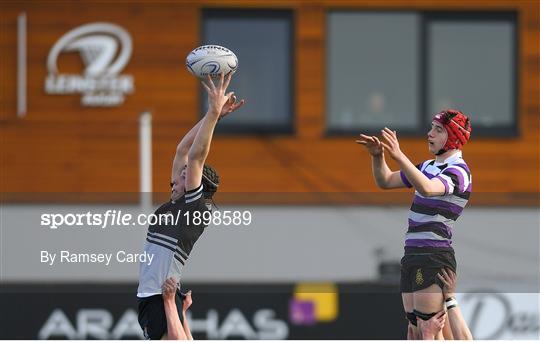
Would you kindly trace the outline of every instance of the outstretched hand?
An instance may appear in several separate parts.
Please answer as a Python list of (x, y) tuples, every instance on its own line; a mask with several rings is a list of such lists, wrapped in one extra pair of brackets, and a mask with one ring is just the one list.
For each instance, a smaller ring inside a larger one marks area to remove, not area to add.
[(185, 295), (184, 300), (183, 298), (182, 308), (184, 312), (188, 310), (192, 303), (192, 292), (190, 289)]
[(216, 86), (209, 75), (206, 80), (201, 82), (203, 86), (206, 90), (208, 94), (208, 101), (209, 107), (208, 112), (214, 115), (220, 117), (224, 107), (230, 100), (234, 93), (232, 92), (226, 94), (227, 87), (228, 87), (232, 77), (232, 73), (229, 73), (226, 77), (221, 72), (219, 81), (217, 86)]
[(440, 273), (437, 274), (438, 277), (444, 285), (442, 290), (445, 297), (445, 299), (455, 297), (457, 278), (456, 273), (454, 273), (451, 269), (447, 268), (443, 268)]
[(369, 136), (362, 134), (360, 134), (360, 138), (357, 140), (355, 142), (361, 145), (365, 146), (369, 153), (373, 156), (380, 156), (383, 154), (384, 150), (383, 146), (380, 141), (376, 136)]
[(399, 142), (397, 138), (397, 134), (396, 131), (393, 131), (386, 127), (380, 132), (382, 133), (382, 137), (384, 138), (386, 142), (381, 143), (385, 149), (389, 152), (390, 156), (395, 160), (396, 160), (400, 159), (403, 155), (403, 154), (400, 149)]
[(176, 290), (178, 285), (174, 278), (170, 277), (171, 278), (166, 279), (165, 283), (162, 286), (162, 296), (165, 301), (175, 301)]
[(231, 92), (227, 94), (228, 100), (223, 107), (220, 114), (220, 119), (235, 111), (241, 107), (245, 104), (245, 100), (243, 99), (239, 101), (237, 101), (237, 99), (233, 92)]
[(434, 316), (426, 321), (421, 320), (423, 319), (418, 319), (418, 326), (424, 339), (429, 339), (434, 340), (437, 333), (441, 331), (445, 324), (446, 317), (446, 313), (443, 309)]

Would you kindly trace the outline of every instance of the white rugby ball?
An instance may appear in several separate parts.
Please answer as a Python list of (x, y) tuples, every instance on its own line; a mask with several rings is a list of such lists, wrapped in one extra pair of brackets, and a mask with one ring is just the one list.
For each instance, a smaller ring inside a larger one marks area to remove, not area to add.
[(200, 78), (206, 78), (208, 74), (213, 78), (219, 77), (219, 74), (223, 72), (225, 75), (235, 72), (238, 66), (238, 60), (235, 54), (230, 50), (224, 47), (216, 45), (205, 45), (197, 48), (190, 52), (186, 59), (186, 65), (188, 70), (194, 75)]

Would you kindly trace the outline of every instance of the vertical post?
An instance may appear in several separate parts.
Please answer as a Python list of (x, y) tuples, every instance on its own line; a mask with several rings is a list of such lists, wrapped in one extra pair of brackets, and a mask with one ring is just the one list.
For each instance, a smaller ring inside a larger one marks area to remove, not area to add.
[(26, 76), (27, 78), (26, 69), (26, 13), (24, 12), (18, 16), (17, 23), (17, 115), (20, 119), (25, 116), (27, 111), (26, 96)]
[(140, 167), (139, 165), (140, 173), (140, 206), (144, 213), (149, 214), (152, 208), (152, 116), (151, 112), (146, 111), (141, 114), (139, 120), (139, 143)]

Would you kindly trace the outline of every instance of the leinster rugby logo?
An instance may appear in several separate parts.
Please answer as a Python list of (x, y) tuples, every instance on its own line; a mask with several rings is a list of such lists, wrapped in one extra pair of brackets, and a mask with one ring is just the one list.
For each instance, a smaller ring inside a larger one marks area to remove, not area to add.
[[(70, 31), (60, 38), (50, 51), (47, 62), (48, 75), (45, 84), (45, 91), (50, 94), (82, 94), (81, 102), (82, 106), (117, 106), (123, 103), (125, 94), (133, 93), (134, 87), (133, 77), (129, 75), (119, 75), (130, 59), (132, 48), (131, 36), (120, 26), (108, 23), (93, 23), (80, 26)], [(83, 74), (61, 74), (58, 69), (58, 59), (61, 54), (67, 52), (79, 52), (85, 67)]]

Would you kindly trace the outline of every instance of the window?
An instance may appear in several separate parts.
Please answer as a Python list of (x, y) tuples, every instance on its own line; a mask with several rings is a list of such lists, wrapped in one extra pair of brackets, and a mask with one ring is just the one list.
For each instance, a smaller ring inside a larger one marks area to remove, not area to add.
[(435, 14), (429, 16), (427, 21), (428, 87), (429, 91), (428, 102), (428, 111), (433, 113), (447, 107), (460, 109), (471, 117), (474, 134), (489, 135), (517, 134), (516, 111), (515, 50), (515, 24), (510, 15), (485, 15)]
[(330, 134), (367, 132), (375, 133), (386, 125), (408, 135), (424, 135), (434, 114), (445, 108), (459, 109), (471, 117), (474, 134), (488, 136), (517, 135), (516, 74), (517, 37), (516, 32), (517, 15), (513, 12), (412, 12), (334, 11), (328, 15), (327, 56), (327, 129)]
[[(284, 10), (211, 10), (203, 11), (203, 44), (213, 44), (225, 46), (235, 52), (239, 61), (239, 67), (228, 89), (235, 91), (238, 97), (247, 99), (246, 108), (222, 120), (215, 131), (225, 133), (246, 133), (250, 134), (271, 133), (289, 133), (293, 132), (293, 43), (292, 35), (293, 31), (292, 12)], [(203, 98), (203, 108), (207, 109), (206, 94)]]
[(328, 110), (327, 123), (330, 132), (351, 132), (351, 130), (376, 131), (387, 125), (400, 130), (415, 130), (420, 122), (418, 101), (419, 83), (419, 73), (418, 68), (419, 50), (418, 46), (420, 25), (418, 14), (410, 13), (346, 12), (333, 12), (329, 14), (328, 31), (328, 41), (327, 92)]

